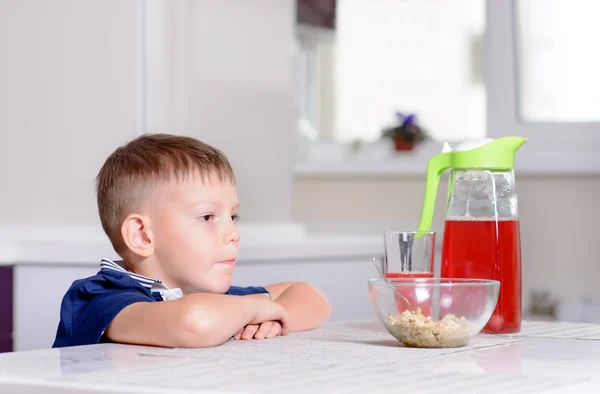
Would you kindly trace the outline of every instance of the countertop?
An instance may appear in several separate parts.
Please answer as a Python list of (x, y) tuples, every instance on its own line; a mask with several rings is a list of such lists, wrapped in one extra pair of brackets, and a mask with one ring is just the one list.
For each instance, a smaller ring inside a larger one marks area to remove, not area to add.
[(320, 329), (262, 341), (230, 341), (221, 346), (208, 349), (167, 349), (111, 344), (0, 354), (0, 392), (22, 394), (38, 392), (51, 393), (269, 393), (462, 393), (584, 393), (600, 392), (600, 325), (567, 323), (524, 322), (522, 331), (515, 335), (478, 335), (464, 347), (453, 349), (415, 349), (403, 347), (385, 331), (377, 321), (346, 321), (326, 324)]
[[(328, 232), (310, 233), (302, 225), (291, 223), (257, 225), (240, 225), (241, 245), (238, 262), (243, 264), (259, 261), (300, 261), (310, 259), (341, 259), (353, 256), (369, 257), (382, 255), (383, 251), (383, 234), (355, 234), (339, 232)], [(37, 264), (51, 263), (65, 265), (97, 265), (101, 258), (119, 259), (99, 225), (7, 225), (0, 226), (0, 265)]]

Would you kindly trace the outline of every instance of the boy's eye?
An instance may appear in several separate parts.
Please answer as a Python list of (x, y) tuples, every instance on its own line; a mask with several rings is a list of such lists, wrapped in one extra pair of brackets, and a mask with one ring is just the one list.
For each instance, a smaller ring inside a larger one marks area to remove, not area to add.
[(231, 218), (233, 222), (237, 223), (239, 220), (239, 216), (237, 215), (232, 215)]
[(213, 221), (215, 217), (216, 216), (212, 214), (208, 214), (206, 215), (200, 216), (200, 220), (207, 222)]

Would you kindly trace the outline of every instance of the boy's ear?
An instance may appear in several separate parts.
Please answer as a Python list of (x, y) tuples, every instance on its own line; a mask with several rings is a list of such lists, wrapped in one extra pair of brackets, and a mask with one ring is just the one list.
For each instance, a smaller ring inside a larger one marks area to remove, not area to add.
[(124, 221), (121, 227), (121, 233), (124, 243), (130, 251), (142, 257), (148, 257), (152, 255), (154, 251), (153, 236), (151, 231), (149, 218), (136, 214), (130, 214)]

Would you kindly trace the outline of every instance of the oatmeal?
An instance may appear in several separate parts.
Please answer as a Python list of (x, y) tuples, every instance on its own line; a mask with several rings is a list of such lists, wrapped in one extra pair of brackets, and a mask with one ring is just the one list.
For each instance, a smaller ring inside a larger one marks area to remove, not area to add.
[(469, 339), (469, 321), (464, 317), (459, 318), (454, 315), (449, 314), (439, 321), (433, 322), (431, 316), (424, 316), (419, 307), (414, 311), (406, 310), (401, 314), (396, 316), (389, 314), (386, 320), (388, 327), (392, 334), (406, 346), (415, 347), (458, 347), (464, 345)]

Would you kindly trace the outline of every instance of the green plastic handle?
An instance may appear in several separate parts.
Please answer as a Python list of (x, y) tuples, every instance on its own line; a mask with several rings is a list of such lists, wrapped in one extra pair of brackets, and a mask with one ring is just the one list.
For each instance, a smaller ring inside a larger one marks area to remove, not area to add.
[(450, 168), (452, 164), (452, 151), (434, 156), (428, 163), (426, 181), (425, 198), (418, 231), (430, 231), (432, 223), (436, 198), (440, 178), (444, 171)]
[[(442, 153), (432, 157), (428, 163), (426, 179), (426, 185), (424, 203), (419, 224), (418, 231), (431, 231), (431, 227), (433, 218), (436, 196), (440, 178), (443, 172), (450, 168), (457, 169), (507, 170), (514, 168), (514, 159), (516, 151), (527, 141), (525, 138), (519, 137), (508, 136), (499, 138), (477, 148), (466, 151), (457, 151)], [(450, 193), (452, 184), (450, 182), (449, 189)]]

